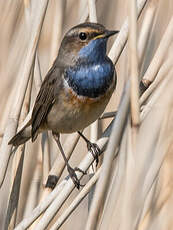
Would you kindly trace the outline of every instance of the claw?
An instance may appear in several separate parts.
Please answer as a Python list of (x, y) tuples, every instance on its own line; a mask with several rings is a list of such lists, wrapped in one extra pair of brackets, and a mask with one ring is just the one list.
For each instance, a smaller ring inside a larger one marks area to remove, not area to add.
[(80, 180), (78, 179), (76, 174), (75, 171), (79, 171), (80, 172), (84, 175), (87, 173), (85, 172), (79, 168), (77, 168), (77, 167), (73, 169), (72, 167), (68, 166), (67, 169), (72, 180), (77, 189), (81, 189), (79, 188), (85, 186), (81, 184), (80, 185)]
[(82, 173), (84, 175), (88, 174), (87, 173), (79, 168), (77, 166), (76, 168), (75, 166), (74, 171), (78, 171)]
[(87, 144), (87, 148), (89, 152), (90, 151), (91, 152), (93, 156), (96, 161), (96, 167), (98, 165), (99, 159), (100, 158), (98, 158), (101, 152), (101, 151), (97, 144), (93, 143), (92, 143), (79, 131), (78, 130), (79, 135), (84, 139)]
[(97, 144), (89, 142), (87, 144), (88, 151), (90, 151), (91, 152), (93, 156), (96, 161), (96, 167), (98, 164), (99, 160), (99, 156), (101, 152), (101, 151)]

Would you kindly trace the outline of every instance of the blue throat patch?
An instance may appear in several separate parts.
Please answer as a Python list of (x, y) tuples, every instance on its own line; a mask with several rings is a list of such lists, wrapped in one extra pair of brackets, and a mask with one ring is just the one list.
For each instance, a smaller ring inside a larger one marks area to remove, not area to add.
[(104, 94), (107, 90), (111, 84), (113, 80), (114, 70), (114, 66), (112, 62), (106, 55), (106, 46), (107, 40), (105, 39), (97, 39), (89, 42), (89, 44), (82, 48), (79, 52), (79, 59), (77, 64), (73, 66), (66, 69), (65, 72), (64, 76), (68, 83), (68, 84), (78, 95), (82, 96), (86, 96), (91, 98), (95, 98)]

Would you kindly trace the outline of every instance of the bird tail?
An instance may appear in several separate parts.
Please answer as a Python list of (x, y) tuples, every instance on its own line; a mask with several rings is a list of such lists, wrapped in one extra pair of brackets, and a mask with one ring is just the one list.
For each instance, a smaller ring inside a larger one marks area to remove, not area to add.
[(27, 141), (31, 138), (31, 126), (29, 124), (25, 124), (27, 125), (23, 127), (25, 128), (23, 128), (10, 140), (8, 144), (10, 145), (11, 144), (14, 146), (18, 146), (25, 143)]

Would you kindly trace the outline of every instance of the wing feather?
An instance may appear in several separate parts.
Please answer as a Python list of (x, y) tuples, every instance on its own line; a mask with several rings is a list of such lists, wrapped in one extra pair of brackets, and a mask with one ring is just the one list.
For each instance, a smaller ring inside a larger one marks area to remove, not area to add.
[(60, 69), (56, 68), (53, 66), (49, 71), (46, 76), (42, 84), (39, 92), (37, 96), (33, 110), (31, 121), (32, 127), (31, 136), (32, 134), (32, 140), (33, 142), (36, 138), (38, 133), (38, 130), (42, 124), (46, 121), (47, 116), (55, 101), (55, 87), (58, 87), (61, 80), (61, 73)]

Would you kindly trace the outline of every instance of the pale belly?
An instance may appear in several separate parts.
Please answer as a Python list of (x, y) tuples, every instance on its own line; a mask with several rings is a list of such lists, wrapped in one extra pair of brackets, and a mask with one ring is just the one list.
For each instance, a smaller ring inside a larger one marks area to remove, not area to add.
[(74, 97), (69, 99), (69, 96), (67, 99), (67, 96), (63, 95), (59, 98), (58, 102), (54, 104), (47, 118), (47, 128), (53, 131), (53, 132), (62, 133), (70, 133), (78, 131), (83, 129), (88, 126), (97, 119), (98, 119), (105, 109), (106, 105), (107, 105), (112, 94), (113, 89), (106, 94), (106, 96), (103, 96), (96, 100), (94, 99), (87, 99), (82, 102), (82, 100), (76, 100)]

